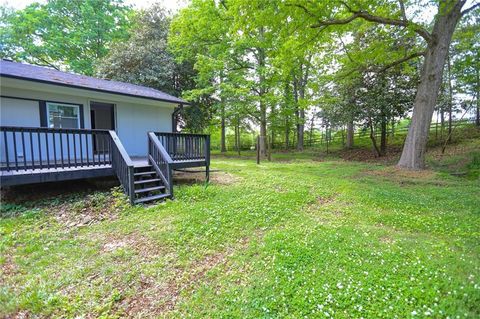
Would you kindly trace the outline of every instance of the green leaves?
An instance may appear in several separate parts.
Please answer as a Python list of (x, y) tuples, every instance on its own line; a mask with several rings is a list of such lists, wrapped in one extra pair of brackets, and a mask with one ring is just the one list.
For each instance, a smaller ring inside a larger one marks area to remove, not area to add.
[(68, 70), (87, 75), (93, 75), (96, 62), (107, 54), (112, 43), (126, 39), (131, 9), (123, 4), (123, 0), (86, 0), (82, 1), (54, 0), (44, 4), (34, 3), (22, 10), (4, 13), (4, 26), (0, 34), (2, 46), (1, 57)]

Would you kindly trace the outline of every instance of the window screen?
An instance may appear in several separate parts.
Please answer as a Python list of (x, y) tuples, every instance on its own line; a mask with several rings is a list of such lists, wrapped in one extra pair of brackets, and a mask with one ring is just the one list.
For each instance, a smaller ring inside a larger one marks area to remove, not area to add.
[(70, 105), (54, 103), (47, 103), (48, 121), (48, 126), (51, 128), (79, 128), (80, 117), (79, 114), (79, 106), (75, 105)]

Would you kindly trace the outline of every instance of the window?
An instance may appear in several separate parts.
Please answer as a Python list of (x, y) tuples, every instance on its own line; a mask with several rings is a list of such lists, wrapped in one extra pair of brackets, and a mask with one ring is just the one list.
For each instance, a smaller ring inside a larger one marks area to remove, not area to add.
[(72, 105), (56, 103), (47, 103), (47, 110), (48, 128), (80, 128), (80, 111), (78, 105)]

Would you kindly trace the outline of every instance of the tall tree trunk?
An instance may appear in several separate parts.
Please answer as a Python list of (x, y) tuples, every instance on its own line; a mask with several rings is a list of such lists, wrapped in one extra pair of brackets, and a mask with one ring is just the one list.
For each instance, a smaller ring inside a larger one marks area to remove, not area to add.
[(451, 67), (450, 54), (448, 54), (447, 57), (448, 78), (449, 93), (448, 98), (448, 112), (449, 116), (448, 125), (448, 138), (447, 142), (450, 142), (451, 138), (452, 130), (452, 121), (453, 101), (452, 81), (451, 72)]
[(289, 126), (288, 115), (285, 120), (285, 149), (288, 150), (289, 148), (290, 128)]
[(260, 156), (263, 157), (267, 157), (267, 148), (266, 150), (267, 144), (267, 121), (266, 108), (262, 100), (260, 103), (260, 113), (261, 111), (260, 118)]
[[(480, 127), (480, 70), (478, 67), (476, 70), (476, 125)], [(477, 61), (478, 59), (478, 54), (477, 56)]]
[(387, 119), (384, 117), (382, 117), (381, 124), (381, 133), (380, 146), (380, 150), (381, 156), (384, 156), (386, 154), (387, 146)]
[(349, 149), (353, 148), (354, 142), (354, 125), (353, 120), (350, 120), (347, 124), (347, 133), (346, 144), (346, 148)]
[(378, 147), (376, 140), (375, 132), (374, 131), (373, 124), (371, 120), (369, 120), (370, 134), (370, 138), (372, 142), (373, 150), (375, 151), (375, 155), (376, 157), (380, 157), (382, 155), (380, 150)]
[(413, 169), (423, 169), (425, 166), (425, 156), (430, 126), (435, 105), (437, 101), (439, 90), (441, 84), (446, 57), (447, 56), (453, 33), (458, 22), (461, 17), (461, 11), (464, 1), (455, 1), (452, 6), (447, 5), (442, 1), (440, 5), (439, 13), (436, 18), (431, 36), (431, 40), (429, 41), (414, 104), (412, 120), (398, 166)]
[(441, 122), (440, 131), (440, 136), (443, 141), (444, 128), (445, 124), (445, 117), (443, 105), (441, 105), (440, 108), (440, 124)]
[[(258, 92), (259, 92), (260, 118), (260, 156), (266, 159), (267, 155), (267, 108), (264, 97), (266, 93), (266, 81), (265, 76), (263, 70), (265, 68), (266, 62), (265, 52), (264, 52), (263, 48), (257, 48), (258, 54), (258, 69), (259, 87)], [(263, 40), (264, 28), (260, 27), (259, 32), (259, 38)]]
[(221, 105), (221, 152), (226, 152), (226, 135), (225, 116), (225, 105), (223, 100), (222, 98)]
[(314, 109), (310, 123), (310, 127), (309, 142), (309, 146), (312, 147), (313, 143), (314, 124), (315, 116), (315, 109)]

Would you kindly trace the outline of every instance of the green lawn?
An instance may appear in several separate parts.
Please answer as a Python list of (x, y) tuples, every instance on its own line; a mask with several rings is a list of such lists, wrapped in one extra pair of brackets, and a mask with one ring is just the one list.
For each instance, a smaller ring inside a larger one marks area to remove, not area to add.
[[(371, 163), (349, 162), (331, 158), (318, 158), (312, 155), (273, 155), (278, 161), (256, 165), (253, 160), (217, 157), (213, 161), (213, 182), (207, 187), (201, 183), (176, 186), (176, 200), (149, 207), (130, 207), (117, 189), (88, 194), (75, 194), (17, 203), (3, 202), (0, 222), (0, 316), (33, 315), (40, 317), (114, 317), (233, 318), (478, 318), (480, 314), (480, 185), (478, 177), (451, 176), (438, 159), (439, 170), (418, 173), (401, 171), (392, 167)], [(477, 139), (470, 147), (477, 150), (480, 145)], [(478, 165), (476, 152), (472, 163), (465, 165)]]

